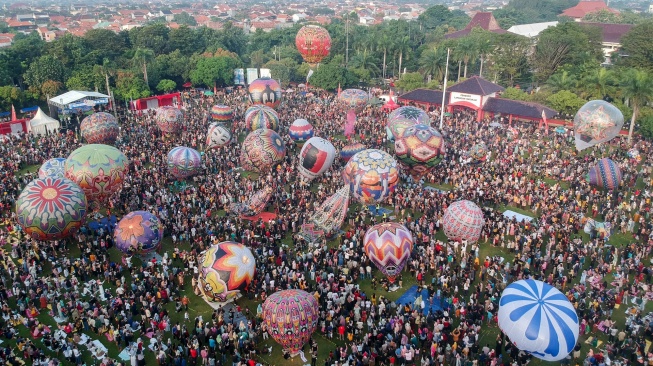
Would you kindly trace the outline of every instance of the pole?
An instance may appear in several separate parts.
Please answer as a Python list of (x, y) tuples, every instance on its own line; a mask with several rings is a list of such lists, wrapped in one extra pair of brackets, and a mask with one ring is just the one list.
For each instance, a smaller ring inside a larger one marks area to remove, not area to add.
[(447, 55), (445, 72), (444, 81), (442, 100), (439, 129), (442, 130), (445, 110), (445, 104), (446, 100), (445, 100), (447, 85), (448, 73), (448, 69), (450, 53), (450, 49), (448, 47), (447, 51)]
[(346, 54), (345, 67), (347, 67), (348, 63), (348, 55), (349, 47), (348, 49), (349, 39), (349, 13), (347, 13), (346, 28)]

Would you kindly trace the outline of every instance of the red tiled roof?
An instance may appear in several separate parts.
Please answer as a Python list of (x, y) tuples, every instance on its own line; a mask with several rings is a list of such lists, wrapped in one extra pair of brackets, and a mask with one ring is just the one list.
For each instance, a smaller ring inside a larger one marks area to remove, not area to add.
[(629, 24), (621, 24), (603, 23), (599, 23), (583, 22), (580, 24), (584, 24), (594, 26), (601, 28), (603, 42), (616, 43), (620, 43), (621, 38), (630, 31), (630, 29), (635, 25)]
[(470, 33), (473, 28), (479, 27), (485, 30), (495, 33), (501, 34), (507, 32), (501, 28), (491, 12), (477, 12), (465, 28), (465, 29), (447, 34), (446, 33), (445, 38), (449, 39), (453, 39), (463, 37)]
[(7, 26), (10, 27), (33, 26), (33, 23), (26, 21), (7, 20)]
[(448, 91), (453, 92), (458, 92), (477, 95), (489, 95), (496, 92), (506, 90), (499, 85), (490, 82), (482, 78), (477, 76), (473, 76), (466, 80), (449, 88)]
[(605, 2), (601, 0), (597, 1), (589, 0), (591, 1), (581, 1), (575, 6), (567, 9), (563, 11), (561, 15), (566, 16), (573, 18), (582, 18), (586, 15), (592, 13), (602, 10), (605, 10), (616, 14), (620, 13), (616, 10), (612, 9), (607, 6)]
[(11, 40), (15, 37), (15, 34), (11, 33), (0, 33), (0, 37), (7, 38)]

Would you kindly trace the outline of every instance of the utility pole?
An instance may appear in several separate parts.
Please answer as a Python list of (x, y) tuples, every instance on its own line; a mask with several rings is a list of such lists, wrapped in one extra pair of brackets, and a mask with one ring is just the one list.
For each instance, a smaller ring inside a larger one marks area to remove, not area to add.
[(347, 13), (346, 26), (346, 54), (345, 67), (347, 67), (348, 63), (348, 55), (349, 47), (348, 49), (349, 39), (349, 12)]
[(444, 81), (443, 91), (442, 102), (439, 127), (440, 131), (442, 131), (444, 115), (445, 112), (446, 92), (447, 87), (448, 69), (450, 53), (450, 49), (448, 47), (447, 51), (447, 55), (445, 72)]

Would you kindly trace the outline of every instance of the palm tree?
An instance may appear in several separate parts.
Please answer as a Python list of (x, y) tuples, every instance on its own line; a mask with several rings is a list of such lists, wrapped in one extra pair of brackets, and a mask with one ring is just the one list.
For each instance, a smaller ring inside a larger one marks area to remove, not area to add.
[(619, 85), (621, 89), (623, 96), (628, 102), (633, 111), (629, 129), (628, 140), (628, 144), (630, 145), (632, 141), (632, 136), (634, 129), (635, 123), (639, 114), (639, 108), (646, 105), (649, 102), (653, 101), (653, 78), (645, 71), (638, 69), (627, 69), (621, 76)]
[(109, 58), (104, 58), (102, 64), (94, 66), (94, 72), (97, 76), (101, 76), (105, 79), (105, 83), (107, 95), (110, 95), (109, 77), (111, 77), (114, 75), (116, 67), (115, 63), (108, 59)]
[(350, 66), (355, 68), (359, 68), (367, 70), (374, 76), (378, 75), (380, 71), (379, 67), (377, 66), (378, 60), (366, 49), (361, 52), (357, 52), (357, 53), (350, 61)]
[(383, 57), (382, 76), (385, 80), (386, 76), (386, 59), (388, 50), (392, 47), (392, 39), (385, 33), (378, 37), (377, 42), (377, 50), (382, 50), (383, 52)]
[(480, 55), (480, 65), (479, 76), (483, 78), (483, 70), (484, 64), (487, 59), (488, 54), (489, 54), (495, 49), (495, 45), (493, 43), (489, 38), (480, 37), (476, 40), (475, 44), (477, 54)]
[(563, 90), (569, 90), (573, 89), (576, 84), (576, 79), (572, 76), (566, 71), (561, 72), (563, 73), (557, 73), (551, 76), (546, 82), (546, 84), (553, 92), (557, 92)]
[(446, 52), (443, 52), (444, 48), (439, 48), (441, 49), (435, 47), (424, 50), (422, 53), (419, 60), (420, 69), (428, 76), (430, 76), (431, 80), (443, 80), (445, 70), (446, 56)]
[(614, 77), (612, 71), (603, 67), (600, 67), (594, 72), (588, 75), (584, 78), (582, 82), (583, 86), (587, 91), (588, 96), (593, 98), (602, 99), (609, 95), (608, 88), (613, 82)]
[(132, 59), (135, 63), (142, 66), (145, 83), (149, 85), (148, 79), (147, 68), (147, 63), (151, 61), (154, 57), (154, 53), (151, 49), (145, 48), (140, 48), (139, 46), (136, 50)]
[(468, 37), (464, 37), (459, 40), (456, 46), (460, 57), (459, 59), (464, 63), (464, 70), (463, 77), (467, 79), (467, 74), (468, 64), (471, 59), (475, 59), (477, 54), (477, 49), (476, 44), (472, 38)]
[(401, 68), (402, 64), (403, 56), (408, 54), (406, 53), (410, 50), (409, 43), (409, 37), (407, 36), (402, 36), (395, 44), (395, 54), (399, 56), (398, 65), (398, 71), (400, 76), (402, 72)]

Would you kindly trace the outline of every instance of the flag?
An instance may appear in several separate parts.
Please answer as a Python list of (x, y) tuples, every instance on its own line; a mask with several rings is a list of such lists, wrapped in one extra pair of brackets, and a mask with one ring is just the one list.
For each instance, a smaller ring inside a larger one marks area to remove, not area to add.
[(541, 116), (545, 126), (545, 133), (548, 134), (548, 123), (545, 111), (543, 108)]
[(16, 111), (14, 106), (12, 103), (11, 114), (11, 121), (13, 121), (17, 120)]
[(310, 69), (307, 76), (306, 81), (308, 83), (311, 76), (313, 75), (314, 71), (311, 69)]
[(337, 96), (339, 97), (341, 93), (341, 87), (340, 82), (337, 90)]
[(348, 137), (354, 134), (355, 133), (356, 115), (355, 111), (352, 109), (347, 112), (346, 120), (344, 128), (344, 135)]

